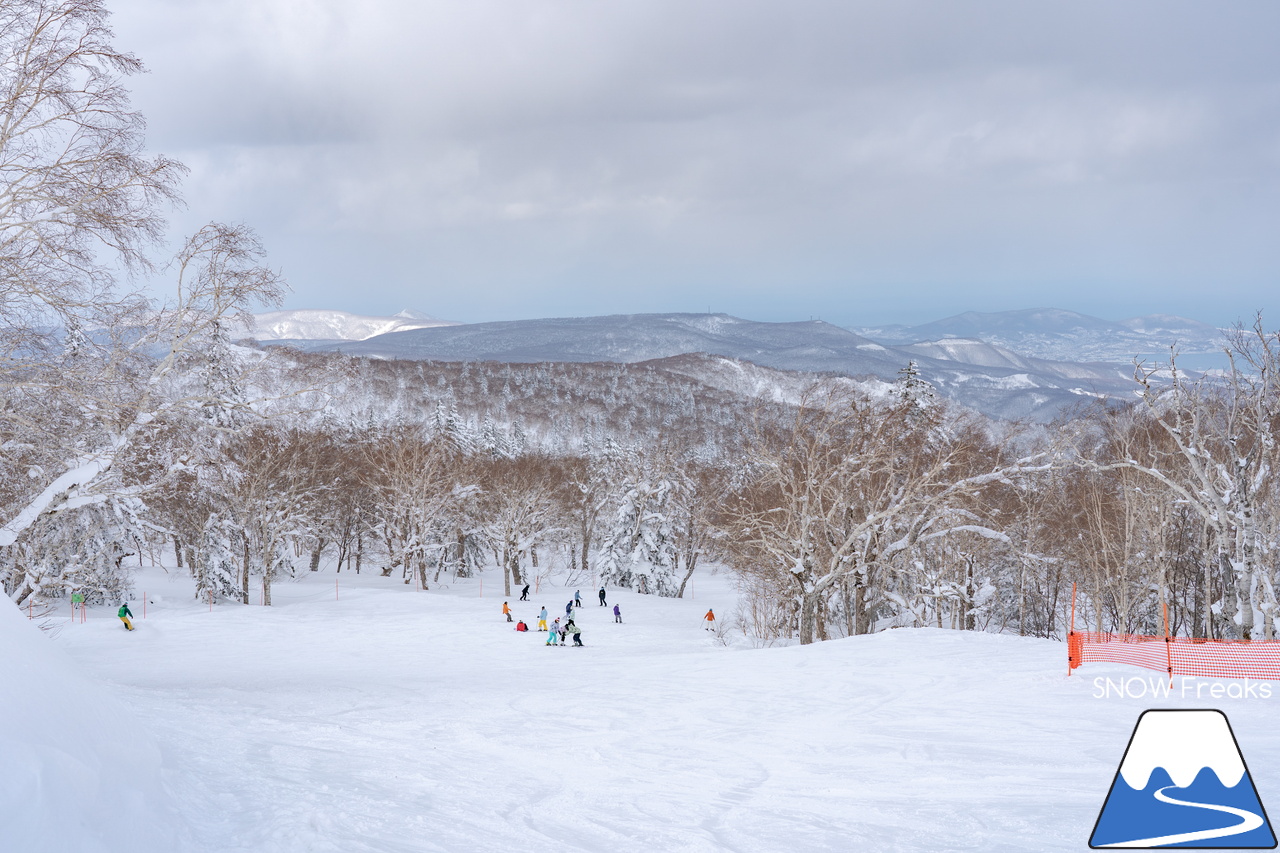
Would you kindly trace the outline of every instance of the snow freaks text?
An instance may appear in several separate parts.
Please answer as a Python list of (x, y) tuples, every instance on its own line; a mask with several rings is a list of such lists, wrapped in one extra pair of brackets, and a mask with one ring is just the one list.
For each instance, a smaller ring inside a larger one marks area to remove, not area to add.
[(1093, 699), (1160, 699), (1169, 698), (1202, 699), (1270, 699), (1273, 694), (1271, 683), (1253, 681), (1246, 679), (1228, 682), (1200, 680), (1193, 676), (1181, 676), (1171, 680), (1166, 676), (1135, 676), (1127, 678), (1097, 677), (1093, 679)]

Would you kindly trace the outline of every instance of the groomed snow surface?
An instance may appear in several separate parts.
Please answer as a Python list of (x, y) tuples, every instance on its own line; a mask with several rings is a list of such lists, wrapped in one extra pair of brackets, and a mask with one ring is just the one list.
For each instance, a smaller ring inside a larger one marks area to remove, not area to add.
[[(109, 608), (92, 609), (86, 624), (64, 624), (51, 641), (9, 607), (0, 609), (0, 687), (4, 849), (26, 851), (577, 851), (819, 851), (1084, 850), (1137, 718), (1148, 707), (1220, 707), (1228, 714), (1264, 804), (1280, 811), (1280, 741), (1272, 699), (1095, 698), (1094, 678), (1159, 678), (1131, 667), (1091, 664), (1067, 679), (1063, 643), (928, 629), (903, 629), (805, 647), (753, 648), (740, 634), (707, 632), (700, 621), (708, 606), (731, 618), (736, 602), (726, 575), (699, 575), (691, 602), (610, 591), (626, 622), (618, 626), (586, 582), (579, 619), (586, 648), (548, 648), (543, 633), (518, 634), (502, 619), (499, 582), (460, 579), (425, 594), (392, 579), (347, 574), (318, 573), (274, 588), (275, 606), (199, 605), (183, 572), (146, 569), (137, 584), (148, 593), (147, 616), (135, 601), (138, 630), (128, 634)], [(574, 589), (554, 586), (513, 607), (517, 617), (534, 620), (539, 605), (561, 615)]]

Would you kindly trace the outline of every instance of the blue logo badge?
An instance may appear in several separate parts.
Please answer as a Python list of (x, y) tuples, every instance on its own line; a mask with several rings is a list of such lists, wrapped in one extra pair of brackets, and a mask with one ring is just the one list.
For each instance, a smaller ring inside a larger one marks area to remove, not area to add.
[(1089, 841), (1090, 848), (1150, 849), (1172, 847), (1195, 848), (1272, 849), (1278, 844), (1225, 714), (1217, 710), (1147, 710), (1139, 718)]

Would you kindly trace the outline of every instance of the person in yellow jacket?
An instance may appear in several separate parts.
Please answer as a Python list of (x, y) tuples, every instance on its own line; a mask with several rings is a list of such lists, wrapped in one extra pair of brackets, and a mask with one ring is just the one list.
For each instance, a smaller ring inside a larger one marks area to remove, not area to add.
[(510, 608), (508, 602), (504, 602), (502, 607), (502, 611), (505, 616), (508, 623), (513, 621)]
[(135, 630), (131, 622), (132, 614), (127, 605), (127, 603), (122, 602), (122, 604), (118, 611), (118, 616), (129, 631)]

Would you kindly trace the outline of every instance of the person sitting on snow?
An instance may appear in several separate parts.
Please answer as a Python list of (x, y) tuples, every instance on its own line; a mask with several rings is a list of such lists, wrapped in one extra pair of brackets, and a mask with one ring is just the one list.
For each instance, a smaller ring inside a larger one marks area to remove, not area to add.
[(516, 632), (527, 632), (528, 630), (526, 623), (521, 619), (517, 624), (515, 628)]

